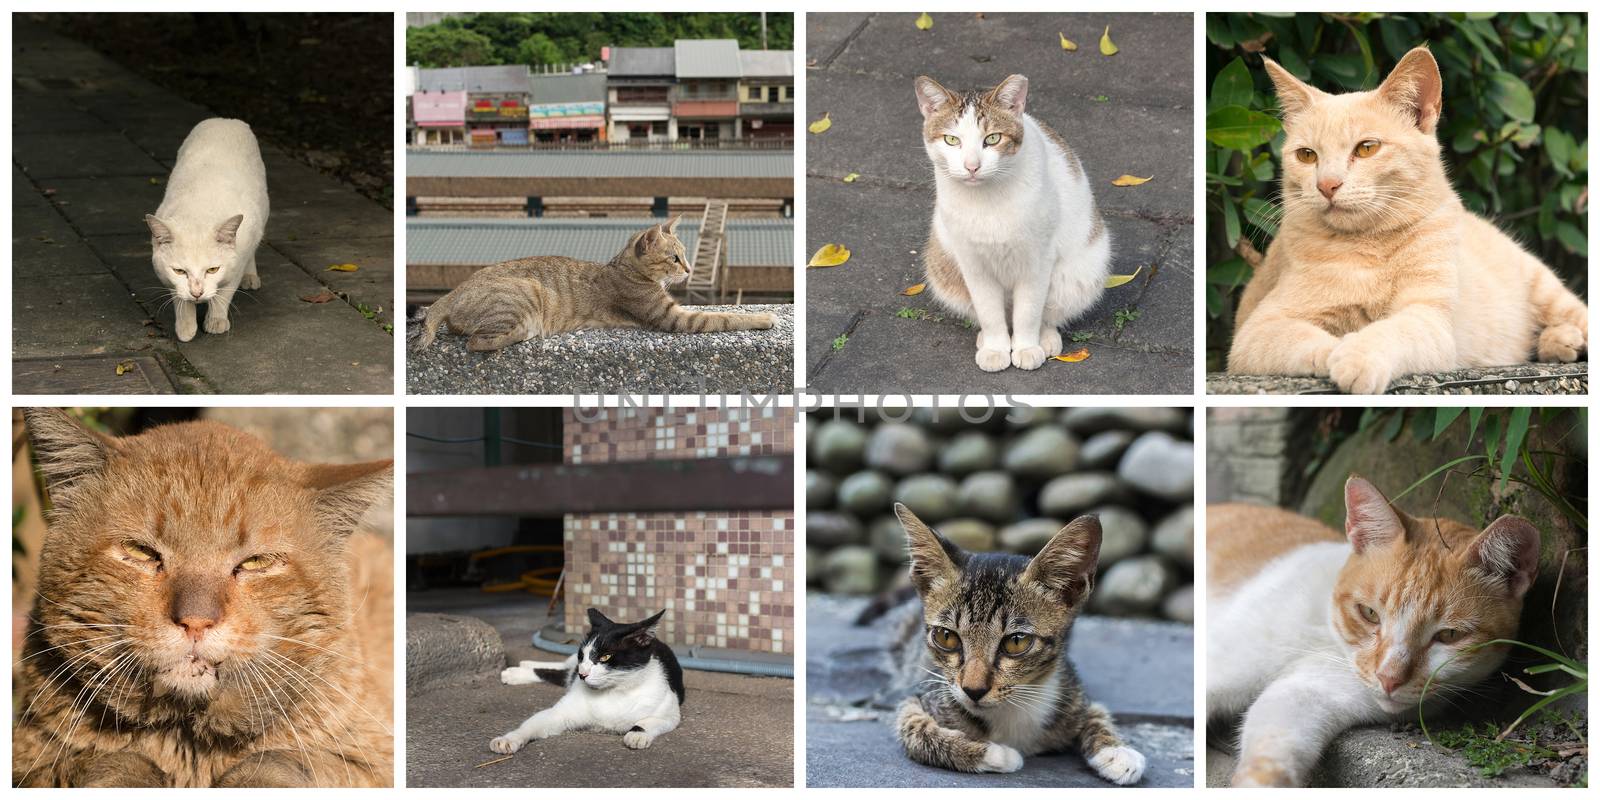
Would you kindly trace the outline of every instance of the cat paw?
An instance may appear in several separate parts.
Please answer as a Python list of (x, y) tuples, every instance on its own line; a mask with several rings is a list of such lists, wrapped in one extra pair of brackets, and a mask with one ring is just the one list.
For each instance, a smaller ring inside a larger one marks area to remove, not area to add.
[(1046, 351), (1040, 347), (1034, 346), (1013, 350), (1011, 354), (1011, 364), (1021, 369), (1028, 370), (1038, 369), (1043, 363), (1046, 358)]
[(1011, 355), (1005, 351), (992, 349), (979, 349), (976, 354), (975, 360), (980, 369), (987, 372), (995, 372), (1005, 369), (1011, 365)]
[(204, 326), (206, 332), (213, 334), (222, 334), (228, 332), (231, 326), (230, 321), (225, 317), (219, 317), (215, 315), (208, 315), (205, 321)]
[(495, 738), (491, 741), (490, 748), (493, 752), (503, 754), (513, 754), (520, 750), (524, 744), (524, 742), (510, 736), (503, 736)]
[(976, 771), (983, 772), (1008, 773), (1020, 770), (1023, 765), (1023, 757), (1019, 751), (1011, 747), (993, 742), (989, 742), (983, 759)]
[(1318, 344), (1311, 352), (1310, 356), (1309, 375), (1327, 377), (1330, 371), (1330, 359), (1333, 353), (1343, 341), (1339, 339), (1331, 339)]
[(1137, 783), (1141, 778), (1145, 769), (1146, 761), (1143, 755), (1130, 747), (1118, 746), (1104, 748), (1095, 753), (1088, 761), (1089, 765), (1104, 779), (1115, 784), (1125, 786)]
[(1040, 346), (1047, 357), (1061, 354), (1064, 350), (1063, 340), (1060, 331), (1053, 327), (1047, 325), (1041, 330), (1040, 339)]
[(1240, 762), (1233, 774), (1229, 784), (1234, 787), (1291, 787), (1299, 785), (1282, 763), (1274, 759), (1260, 757)]
[(501, 682), (506, 685), (526, 685), (541, 682), (533, 669), (519, 666), (504, 669), (501, 673)]
[(641, 730), (632, 730), (623, 735), (623, 742), (629, 749), (639, 750), (647, 748), (651, 745), (655, 737), (653, 735)]
[(752, 329), (765, 330), (773, 328), (777, 323), (777, 319), (775, 315), (768, 313), (753, 314), (750, 321)]
[(240, 288), (247, 290), (254, 290), (260, 288), (261, 282), (258, 275), (253, 273), (247, 273), (242, 278), (240, 284)]
[(1393, 376), (1392, 365), (1383, 359), (1364, 351), (1347, 339), (1334, 349), (1328, 360), (1328, 376), (1344, 393), (1356, 395), (1381, 394), (1388, 388)]
[(1586, 349), (1586, 336), (1577, 326), (1564, 323), (1544, 329), (1539, 338), (1537, 354), (1539, 362), (1575, 362), (1582, 351)]

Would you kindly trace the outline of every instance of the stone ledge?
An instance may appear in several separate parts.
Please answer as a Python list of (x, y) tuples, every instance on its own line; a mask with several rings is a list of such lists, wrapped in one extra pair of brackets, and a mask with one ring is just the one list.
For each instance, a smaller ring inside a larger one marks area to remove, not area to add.
[[(1324, 753), (1312, 777), (1311, 786), (1329, 788), (1415, 788), (1429, 787), (1486, 788), (1556, 788), (1562, 785), (1543, 774), (1526, 768), (1511, 769), (1497, 778), (1487, 778), (1460, 757), (1431, 744), (1415, 729), (1396, 731), (1387, 726), (1367, 726), (1349, 730), (1337, 736)], [(1210, 746), (1206, 753), (1206, 784), (1208, 788), (1227, 787), (1237, 760), (1233, 753)]]
[(757, 394), (783, 394), (793, 391), (794, 306), (780, 305), (696, 306), (707, 311), (772, 312), (779, 320), (771, 330), (692, 334), (616, 329), (586, 330), (538, 338), (487, 355), (466, 350), (466, 338), (441, 332), (434, 344), (422, 352), (413, 348), (421, 329), (421, 318), (407, 322), (407, 394), (736, 394), (744, 390)]
[(409, 697), (444, 686), (499, 673), (506, 665), (504, 645), (496, 629), (481, 620), (471, 617), (429, 613), (409, 614), (406, 620), (406, 690)]
[[(1445, 394), (1454, 395), (1532, 395), (1587, 394), (1589, 387), (1586, 361), (1570, 364), (1527, 364), (1499, 367), (1478, 367), (1432, 373), (1420, 373), (1397, 378), (1385, 393), (1393, 395)], [(1340, 390), (1326, 378), (1279, 376), (1235, 375), (1224, 373), (1207, 373), (1206, 392), (1211, 395), (1311, 394), (1337, 394)]]

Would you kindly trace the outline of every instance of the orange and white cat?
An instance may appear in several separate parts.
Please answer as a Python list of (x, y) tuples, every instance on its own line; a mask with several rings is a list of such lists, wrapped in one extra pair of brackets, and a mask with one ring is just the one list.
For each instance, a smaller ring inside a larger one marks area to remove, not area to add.
[(1437, 64), (1426, 48), (1411, 50), (1375, 91), (1331, 95), (1303, 83), (1270, 59), (1264, 59), (1284, 115), (1282, 179), (1283, 215), (1279, 231), (1240, 300), (1227, 368), (1231, 373), (1326, 376), (1348, 394), (1383, 393), (1394, 378), (1414, 373), (1478, 366), (1501, 366), (1531, 361), (1572, 362), (1587, 348), (1587, 307), (1548, 267), (1488, 221), (1463, 208), (1444, 171), (1436, 129), (1442, 109), (1442, 83)]
[(1345, 536), (1311, 519), (1276, 508), (1236, 504), (1211, 505), (1207, 508), (1208, 602), (1206, 714), (1214, 721), (1243, 716), (1234, 786), (1305, 786), (1323, 750), (1335, 735), (1353, 726), (1413, 718), (1429, 677), (1428, 704), (1484, 680), (1499, 667), (1508, 652), (1503, 644), (1470, 649), (1490, 640), (1515, 637), (1523, 599), (1537, 572), (1540, 532), (1521, 517), (1501, 516), (1482, 531), (1451, 519), (1417, 519), (1397, 510), (1373, 484), (1353, 475), (1345, 485)]

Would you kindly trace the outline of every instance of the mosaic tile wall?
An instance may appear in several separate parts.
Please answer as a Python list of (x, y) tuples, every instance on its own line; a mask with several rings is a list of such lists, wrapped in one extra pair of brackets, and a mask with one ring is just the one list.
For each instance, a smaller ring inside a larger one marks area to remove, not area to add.
[[(657, 635), (671, 644), (788, 654), (794, 653), (795, 522), (792, 510), (769, 511), (569, 515), (565, 518), (566, 602), (565, 623), (569, 631), (587, 630), (586, 609), (595, 606), (614, 619), (630, 621), (667, 609)], [(621, 409), (598, 410), (565, 411), (563, 434), (567, 463), (592, 463), (793, 453), (794, 418), (792, 409)]]

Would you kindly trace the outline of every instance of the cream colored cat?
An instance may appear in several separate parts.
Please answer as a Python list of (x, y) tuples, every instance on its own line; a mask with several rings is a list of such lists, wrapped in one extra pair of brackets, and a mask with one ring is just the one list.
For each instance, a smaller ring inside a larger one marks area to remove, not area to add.
[(1264, 60), (1284, 114), (1282, 193), (1284, 211), (1280, 230), (1240, 300), (1227, 370), (1233, 373), (1329, 376), (1345, 393), (1382, 393), (1398, 375), (1475, 366), (1500, 366), (1537, 360), (1571, 362), (1587, 349), (1587, 307), (1548, 268), (1489, 222), (1466, 210), (1452, 189), (1440, 158), (1436, 129), (1442, 107), (1442, 85), (1437, 63), (1425, 47), (1410, 51), (1375, 91), (1330, 95), (1301, 82), (1269, 58)]
[(1492, 675), (1508, 654), (1505, 645), (1473, 647), (1498, 638), (1515, 638), (1524, 596), (1536, 574), (1540, 549), (1540, 532), (1524, 519), (1503, 515), (1482, 531), (1451, 519), (1416, 519), (1396, 509), (1372, 483), (1353, 475), (1345, 486), (1345, 536), (1311, 519), (1275, 508), (1235, 504), (1213, 505), (1207, 508), (1207, 716), (1211, 721), (1243, 717), (1234, 786), (1305, 786), (1326, 745), (1340, 732), (1357, 725), (1414, 719), (1429, 677), (1428, 707)]

